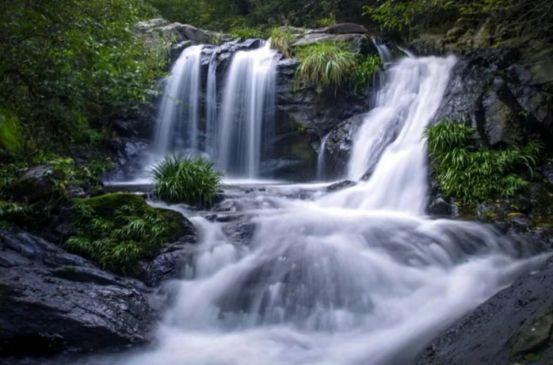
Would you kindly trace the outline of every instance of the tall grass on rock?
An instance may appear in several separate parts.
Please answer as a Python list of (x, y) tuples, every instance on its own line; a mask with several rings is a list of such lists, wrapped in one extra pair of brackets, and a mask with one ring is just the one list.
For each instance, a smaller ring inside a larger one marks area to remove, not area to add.
[(463, 203), (469, 205), (494, 199), (500, 197), (509, 197), (514, 195), (529, 184), (522, 174), (527, 170), (532, 176), (541, 147), (538, 142), (531, 142), (522, 147), (511, 147), (499, 149), (492, 149), (484, 147), (476, 147), (473, 142), (473, 137), (477, 131), (465, 124), (448, 122), (433, 126), (427, 129), (429, 150), (438, 183), (442, 192), (448, 196), (456, 197)]
[(220, 174), (214, 170), (213, 164), (200, 158), (187, 158), (181, 159), (174, 157), (168, 157), (154, 168), (155, 195), (159, 198), (173, 203), (180, 202), (197, 206), (208, 206), (212, 205), (220, 183)]
[(292, 51), (291, 44), (294, 39), (294, 35), (289, 27), (276, 27), (271, 30), (270, 37), (271, 48), (272, 48), (278, 51), (286, 58), (292, 57)]
[(337, 42), (323, 42), (302, 47), (297, 50), (297, 54), (300, 64), (297, 70), (296, 78), (299, 83), (308, 86), (313, 87), (320, 93), (327, 90), (332, 91), (336, 94), (338, 90), (349, 82), (352, 74), (357, 64), (357, 57), (355, 53), (351, 51), (345, 43)]

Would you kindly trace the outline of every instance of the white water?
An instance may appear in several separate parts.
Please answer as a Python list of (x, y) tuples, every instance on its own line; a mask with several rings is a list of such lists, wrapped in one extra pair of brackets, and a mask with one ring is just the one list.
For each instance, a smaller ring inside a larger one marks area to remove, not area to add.
[(213, 50), (209, 63), (207, 83), (206, 98), (206, 133), (205, 152), (214, 160), (217, 155), (217, 128), (217, 85), (216, 75), (217, 69), (217, 53)]
[[(317, 186), (266, 186), (251, 193), (251, 187), (227, 191), (230, 212), (252, 217), (256, 229), (250, 243), (236, 240), (235, 236), (225, 234), (224, 223), (210, 222), (200, 217), (193, 218), (201, 237), (194, 273), (175, 283), (179, 292), (157, 331), (158, 345), (119, 359), (96, 360), (92, 363), (133, 365), (408, 365), (418, 351), (434, 336), (455, 320), (496, 292), (524, 267), (513, 242), (484, 226), (467, 222), (428, 219), (420, 213), (427, 198), (424, 131), (441, 100), (455, 58), (429, 58), (404, 59), (387, 71), (387, 81), (379, 94), (381, 101), (359, 131), (351, 161), (356, 179), (374, 164), (374, 171), (368, 181), (337, 193), (326, 194)], [(301, 191), (309, 197), (304, 200), (292, 197)]]
[(321, 180), (325, 178), (326, 169), (325, 160), (325, 154), (326, 144), (330, 134), (326, 134), (321, 140), (317, 158), (317, 176), (319, 180)]
[(170, 153), (184, 151), (191, 154), (197, 154), (199, 150), (198, 133), (199, 112), (200, 104), (199, 98), (201, 83), (200, 66), (202, 46), (191, 46), (184, 50), (174, 65), (166, 84), (159, 111), (154, 141), (154, 153), (157, 159), (161, 158)]
[(229, 176), (237, 176), (253, 178), (259, 175), (263, 141), (267, 139), (267, 134), (272, 128), (276, 86), (276, 51), (272, 50), (267, 42), (262, 48), (250, 51), (240, 51), (235, 54), (227, 77), (220, 120), (219, 139), (220, 152), (218, 158), (218, 166)]

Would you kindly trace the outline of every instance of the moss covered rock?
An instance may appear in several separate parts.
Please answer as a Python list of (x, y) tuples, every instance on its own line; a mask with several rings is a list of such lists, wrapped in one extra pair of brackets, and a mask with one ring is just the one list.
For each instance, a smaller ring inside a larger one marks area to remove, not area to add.
[(122, 274), (133, 275), (137, 274), (139, 269), (138, 264), (141, 260), (152, 258), (162, 249), (165, 244), (189, 232), (192, 228), (180, 214), (173, 211), (154, 208), (148, 205), (143, 196), (127, 193), (111, 193), (89, 198), (74, 200), (74, 213), (73, 222), (76, 233), (65, 242), (69, 250), (89, 258), (104, 268)]

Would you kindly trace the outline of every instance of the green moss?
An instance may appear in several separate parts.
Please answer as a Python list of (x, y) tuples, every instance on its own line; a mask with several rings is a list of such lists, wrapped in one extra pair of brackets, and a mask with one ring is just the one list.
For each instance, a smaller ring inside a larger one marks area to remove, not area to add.
[(315, 88), (319, 93), (330, 90), (336, 94), (338, 90), (349, 83), (357, 65), (357, 55), (348, 48), (347, 44), (340, 42), (323, 42), (309, 45), (302, 47), (297, 50), (297, 56), (300, 63), (296, 73), (296, 81), (300, 84)]
[(427, 130), (429, 150), (438, 184), (445, 195), (454, 197), (469, 205), (481, 202), (491, 201), (496, 198), (511, 197), (529, 184), (523, 175), (523, 171), (528, 171), (532, 175), (541, 146), (538, 142), (532, 142), (521, 148), (514, 147), (499, 149), (475, 148), (472, 142), (472, 137), (476, 131), (469, 126), (461, 123), (443, 123), (432, 127)]
[(74, 252), (89, 258), (104, 268), (123, 274), (135, 274), (138, 269), (137, 263), (141, 260), (153, 257), (167, 242), (176, 239), (185, 232), (185, 228), (182, 216), (176, 212), (154, 208), (148, 205), (142, 196), (126, 193), (112, 193), (91, 198), (74, 200), (74, 223), (77, 233), (66, 241), (67, 247)]
[(23, 145), (23, 141), (20, 123), (16, 116), (12, 113), (5, 109), (0, 108), (0, 146), (6, 150), (14, 154), (21, 152)]
[(168, 157), (154, 169), (155, 192), (156, 196), (170, 202), (182, 202), (190, 205), (203, 206), (210, 206), (213, 202), (219, 186), (220, 176), (213, 168), (212, 164), (202, 159), (179, 159), (175, 157)]

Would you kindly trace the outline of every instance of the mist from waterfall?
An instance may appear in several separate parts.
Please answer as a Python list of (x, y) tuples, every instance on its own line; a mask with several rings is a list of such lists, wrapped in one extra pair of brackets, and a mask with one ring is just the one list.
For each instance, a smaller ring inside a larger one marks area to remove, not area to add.
[[(229, 234), (227, 220), (209, 220), (200, 215), (192, 218), (201, 238), (195, 258), (181, 279), (169, 285), (172, 301), (156, 333), (157, 345), (135, 353), (95, 360), (90, 364), (121, 365), (400, 365), (409, 364), (431, 338), (509, 283), (527, 264), (517, 243), (488, 227), (476, 223), (427, 218), (423, 208), (427, 199), (425, 129), (432, 119), (442, 99), (455, 57), (404, 58), (387, 68), (377, 104), (357, 132), (349, 171), (359, 184), (332, 194), (320, 189), (320, 185), (266, 185), (262, 187), (230, 188), (223, 206), (232, 207), (228, 217), (238, 230)], [(228, 90), (244, 92), (254, 99), (269, 81), (254, 71), (265, 73), (272, 52), (266, 48), (255, 55), (244, 53), (233, 61), (234, 73), (229, 79), (226, 98), (242, 98)], [(241, 142), (249, 146), (248, 136), (260, 136), (259, 129), (250, 135), (248, 116), (260, 114), (242, 112), (244, 120), (227, 119), (225, 134), (232, 136), (232, 125), (242, 132), (227, 139), (235, 142), (221, 150), (230, 154)], [(238, 166), (249, 172), (251, 160), (243, 158)], [(254, 226), (251, 239), (243, 239), (244, 228)], [(244, 110), (259, 110), (244, 99)], [(251, 85), (256, 77), (266, 80), (255, 87)], [(223, 119), (236, 112), (228, 106)], [(368, 172), (368, 180), (359, 179)]]
[(227, 77), (223, 98), (223, 104), (220, 117), (218, 166), (227, 176), (255, 178), (259, 176), (261, 159), (263, 153), (262, 146), (269, 140), (274, 121), (274, 110), (276, 87), (276, 52), (270, 48), (270, 44), (266, 43), (261, 48), (254, 50), (237, 52), (234, 56)]
[(188, 154), (197, 155), (199, 151), (199, 123), (201, 76), (201, 58), (202, 46), (190, 46), (183, 51), (172, 68), (166, 84), (158, 114), (156, 130), (153, 145), (153, 150), (158, 159), (170, 153), (184, 152)]

